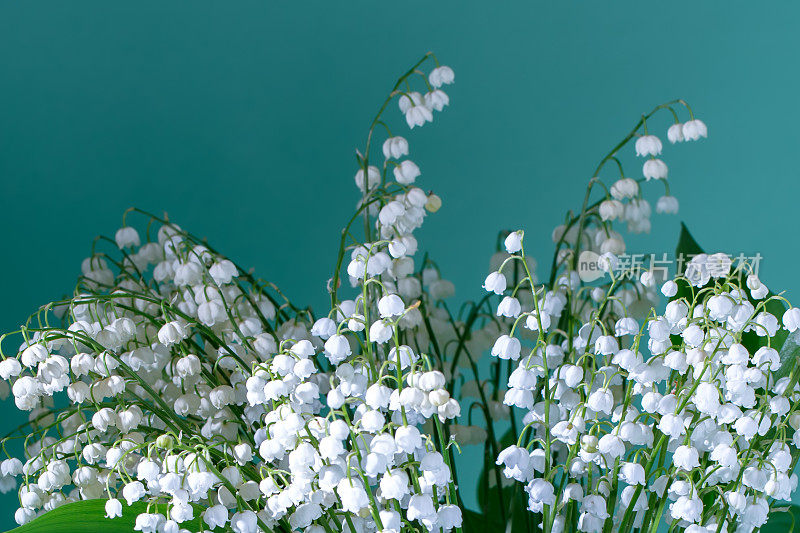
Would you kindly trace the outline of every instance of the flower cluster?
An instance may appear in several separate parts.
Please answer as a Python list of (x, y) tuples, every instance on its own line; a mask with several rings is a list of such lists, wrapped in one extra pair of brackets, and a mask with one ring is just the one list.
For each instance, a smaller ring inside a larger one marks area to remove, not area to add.
[[(738, 531), (750, 531), (765, 524), (772, 499), (789, 501), (798, 481), (792, 472), (800, 442), (797, 375), (781, 375), (782, 363), (772, 343), (779, 334), (779, 318), (773, 314), (780, 298), (768, 295), (764, 285), (752, 274), (742, 283), (742, 271), (712, 267), (714, 256), (698, 255), (689, 267), (704, 274), (691, 282), (685, 277), (665, 282), (660, 290), (672, 299), (663, 315), (651, 314), (640, 322), (626, 314), (614, 295), (613, 283), (587, 322), (575, 325), (574, 335), (557, 342), (560, 334), (552, 329), (523, 351), (517, 338), (502, 335), (495, 345), (495, 355), (519, 361), (510, 377), (505, 402), (528, 411), (523, 420), (532, 434), (526, 441), (524, 429), (517, 445), (504, 449), (498, 458), (506, 476), (526, 484), (530, 512), (543, 513), (542, 522), (553, 531), (603, 531), (610, 519), (624, 531), (632, 527), (650, 531), (663, 518), (690, 531), (716, 531), (734, 520)], [(800, 309), (790, 308), (781, 314), (785, 330), (795, 332)], [(678, 287), (688, 289), (679, 298)]]
[[(424, 290), (439, 299), (452, 293), (452, 284), (429, 273), (414, 276), (417, 243), (413, 233), (440, 204), (438, 197), (412, 185), (421, 172), (408, 156), (408, 141), (390, 135), (383, 144), (383, 167), (369, 165), (367, 149), (355, 180), (363, 195), (358, 208), (367, 225), (365, 240), (340, 248), (339, 265), (347, 249), (351, 259), (345, 270), (358, 293), (350, 300), (337, 300), (339, 268), (331, 283), (332, 307), (330, 314), (315, 321), (310, 311), (296, 308), (271, 284), (255, 279), (206, 244), (170, 222), (151, 216), (144, 241), (135, 227), (124, 225), (113, 240), (122, 258), (98, 252), (83, 262), (83, 275), (73, 298), (44, 307), (20, 332), (24, 339), (16, 355), (0, 361), (0, 376), (9, 381), (17, 408), (32, 412), (24, 446), (25, 462), (12, 458), (2, 462), (3, 487), (13, 487), (15, 475), (23, 478), (16, 520), (21, 524), (68, 501), (105, 497), (108, 518), (120, 517), (126, 505), (145, 500), (148, 508), (136, 518), (136, 530), (175, 532), (199, 513), (206, 528), (228, 527), (237, 533), (273, 530), (398, 532), (412, 522), (430, 530), (450, 530), (461, 525), (461, 510), (457, 505), (448, 443), (442, 425), (460, 415), (459, 403), (448, 393), (445, 376), (418, 347), (417, 333), (423, 320), (418, 301)], [(424, 95), (398, 89), (432, 56), (427, 56), (391, 91), (410, 127), (422, 125), (449, 102), (442, 86), (453, 82), (453, 70), (437, 65), (424, 80), (432, 89)], [(53, 409), (51, 398), (66, 391), (69, 407)], [(60, 317), (64, 325), (49, 325)]]
[[(440, 209), (442, 199), (416, 185), (421, 173), (406, 138), (392, 133), (383, 113), (394, 101), (410, 129), (423, 126), (450, 104), (444, 88), (454, 82), (454, 72), (429, 53), (398, 80), (371, 125), (353, 180), (361, 195), (355, 213), (343, 231), (328, 291), (331, 305), (325, 316), (295, 305), (273, 284), (256, 278), (201, 240), (167, 220), (136, 210), (127, 213), (108, 253), (96, 250), (82, 263), (82, 274), (73, 297), (43, 306), (17, 333), (20, 344), (11, 355), (0, 352), (0, 394), (12, 394), (16, 407), (31, 414), (28, 423), (2, 441), (5, 449), (20, 452), (0, 462), (0, 491), (19, 487), (18, 524), (76, 500), (103, 499), (109, 520), (133, 512), (137, 532), (179, 533), (198, 523), (204, 530), (380, 533), (460, 531), (468, 525), (457, 480), (456, 450), (471, 445), (483, 446), (484, 468), (477, 486), (487, 524), (546, 532), (655, 531), (663, 521), (688, 532), (751, 531), (764, 524), (775, 501), (789, 499), (798, 482), (793, 472), (800, 445), (800, 372), (777, 351), (784, 343), (800, 345), (800, 311), (772, 292), (743, 265), (734, 266), (724, 254), (696, 255), (682, 276), (666, 281), (650, 270), (638, 277), (616, 275), (618, 257), (627, 248), (621, 227), (634, 234), (650, 231), (652, 211), (640, 185), (654, 179), (665, 186), (655, 212), (676, 214), (679, 202), (670, 194), (662, 141), (652, 133), (654, 113), (668, 109), (676, 120), (666, 133), (671, 144), (706, 137), (706, 127), (683, 101), (667, 102), (645, 115), (594, 171), (581, 210), (552, 232), (556, 248), (547, 280), (538, 281), (536, 260), (525, 253), (523, 231), (503, 232), (483, 286), (487, 295), (452, 312), (447, 302), (456, 290), (429, 257), (420, 253), (416, 234), (428, 215)], [(595, 253), (610, 279), (593, 284), (580, 278), (579, 259), (583, 251)], [(631, 142), (644, 161), (642, 178), (626, 177), (619, 152)], [(608, 163), (615, 163), (620, 175), (607, 187), (599, 176)], [(145, 232), (127, 223), (135, 215), (148, 219)], [(671, 299), (662, 313), (654, 311), (662, 296)], [(679, 122), (676, 107), (688, 110), (689, 121)]]
[[(615, 277), (617, 254), (624, 252), (624, 239), (610, 227), (611, 220), (625, 221), (630, 232), (649, 230), (650, 207), (640, 197), (636, 181), (623, 177), (606, 190), (609, 197), (583, 210), (580, 216), (556, 230), (559, 273), (551, 284), (536, 285), (534, 276), (526, 276), (508, 288), (503, 271), (515, 263), (526, 264), (522, 231), (511, 233), (504, 243), (510, 258), (487, 277), (485, 288), (502, 296), (495, 313), (511, 321), (509, 330), (497, 338), (491, 355), (516, 362), (503, 401), (524, 411), (517, 444), (504, 449), (496, 459), (506, 477), (524, 484), (530, 510), (545, 531), (610, 531), (656, 531), (662, 521), (688, 532), (753, 531), (766, 523), (773, 501), (790, 501), (798, 480), (793, 472), (800, 443), (800, 388), (792, 361), (782, 360), (777, 349), (799, 326), (800, 311), (770, 292), (745, 263), (734, 267), (726, 254), (695, 254), (682, 276), (662, 282), (660, 293), (671, 300), (660, 315), (651, 306), (658, 302), (656, 275), (650, 270), (637, 279)], [(651, 157), (644, 166), (645, 179), (666, 178), (666, 166), (656, 157), (662, 150), (660, 139), (645, 132), (634, 142), (637, 156)], [(599, 263), (612, 279), (595, 287), (580, 281), (573, 258), (586, 249), (601, 254)], [(707, 136), (704, 123), (694, 119), (671, 126), (667, 137), (674, 142)], [(660, 207), (678, 203), (665, 196), (658, 202)]]

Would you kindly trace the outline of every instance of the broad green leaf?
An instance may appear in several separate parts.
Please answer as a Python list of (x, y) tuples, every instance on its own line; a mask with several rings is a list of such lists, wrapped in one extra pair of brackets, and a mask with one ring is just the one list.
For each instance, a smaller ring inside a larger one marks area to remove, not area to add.
[[(480, 522), (464, 527), (465, 533), (485, 533), (486, 526), (494, 526), (499, 533), (522, 531), (536, 531), (535, 516), (527, 510), (527, 499), (521, 483), (513, 482), (510, 486), (502, 487), (503, 511), (501, 511), (500, 498), (501, 493), (496, 484), (489, 482), (495, 478), (494, 470), (495, 458), (487, 456), (478, 481), (478, 501), (481, 507)], [(509, 427), (500, 439), (498, 450), (502, 450), (516, 443), (516, 436)], [(486, 465), (490, 467), (487, 471)]]
[(684, 223), (682, 221), (681, 226), (681, 230), (676, 248), (676, 258), (683, 254), (684, 258), (688, 259), (688, 256), (691, 256), (703, 253), (703, 250), (693, 237)]
[[(684, 223), (682, 222), (678, 241), (675, 251), (675, 258), (683, 261), (683, 269), (692, 256), (699, 254), (704, 253), (703, 249), (699, 245), (693, 237)], [(684, 298), (689, 301), (692, 301), (693, 289), (689, 283), (684, 280), (677, 280), (678, 290), (676, 294), (672, 299), (677, 299)]]
[(462, 509), (462, 530), (466, 533), (487, 533), (487, 530), (498, 533), (504, 532), (504, 525), (500, 521), (498, 516), (493, 519), (481, 513), (466, 509)]
[[(780, 328), (771, 339), (765, 336), (759, 336), (753, 331), (743, 333), (741, 342), (748, 350), (750, 354), (754, 354), (761, 347), (769, 345), (780, 352), (781, 367), (775, 373), (776, 379), (788, 375), (794, 365), (797, 358), (800, 353), (798, 352), (796, 342), (800, 341), (799, 337), (795, 336), (796, 341), (793, 349), (790, 345), (785, 353), (783, 347), (790, 336), (787, 330)], [(766, 297), (767, 301), (765, 306), (761, 308), (775, 316), (780, 323), (786, 308), (782, 300), (772, 299), (775, 294), (770, 291)], [(751, 303), (755, 306), (759, 305), (759, 301), (750, 298)]]
[[(135, 521), (138, 514), (147, 512), (147, 504), (143, 502), (138, 502), (129, 507), (123, 503), (123, 516), (113, 519), (105, 518), (105, 499), (94, 499), (68, 503), (46, 513), (26, 524), (6, 533), (131, 533), (134, 529)], [(182, 523), (181, 527), (192, 532), (202, 531), (202, 527), (200, 514), (203, 509), (199, 506), (194, 506), (194, 512), (195, 518), (191, 521)], [(150, 512), (156, 512), (156, 506), (150, 506)], [(165, 512), (163, 504), (160, 511)]]
[(779, 506), (772, 509), (770, 515), (768, 522), (759, 529), (760, 533), (785, 533), (800, 532), (800, 506), (795, 505), (791, 505), (787, 507)]
[[(477, 496), (479, 504), (481, 508), (481, 513), (485, 520), (498, 524), (502, 523), (501, 516), (500, 495), (497, 484), (492, 482), (495, 476), (493, 467), (494, 459), (491, 455), (491, 447), (487, 445), (485, 449), (484, 467), (481, 471), (478, 479)], [(500, 439), (498, 450), (501, 450), (513, 443), (514, 437), (509, 429)], [(502, 490), (505, 510), (509, 508), (508, 502), (511, 497), (511, 488), (507, 487)]]
[(789, 375), (795, 365), (798, 358), (800, 358), (800, 330), (796, 330), (793, 332), (788, 334), (780, 349), (780, 357), (781, 367), (775, 374), (778, 379)]

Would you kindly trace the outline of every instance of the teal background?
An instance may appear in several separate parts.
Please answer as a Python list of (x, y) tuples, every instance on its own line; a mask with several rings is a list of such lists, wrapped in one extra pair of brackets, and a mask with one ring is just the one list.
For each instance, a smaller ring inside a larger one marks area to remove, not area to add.
[[(96, 233), (112, 235), (129, 205), (163, 213), (284, 288), (292, 298), (321, 308), (326, 303), (325, 282), (330, 277), (339, 229), (356, 202), (354, 148), (362, 146), (368, 123), (398, 75), (429, 49), (456, 70), (450, 108), (432, 124), (409, 134), (413, 157), (424, 172), (419, 183), (442, 196), (445, 207), (427, 221), (420, 237), (464, 299), (478, 295), (498, 229), (523, 227), (536, 256), (549, 263), (551, 230), (567, 208), (577, 209), (596, 162), (653, 105), (679, 96), (688, 100), (709, 127), (709, 140), (665, 148), (672, 190), (682, 204), (680, 217), (657, 217), (651, 241), (662, 251), (674, 249), (680, 219), (685, 220), (700, 243), (710, 250), (762, 253), (762, 277), (773, 288), (796, 296), (798, 163), (798, 4), (789, 2), (694, 1), (434, 2), (278, 2), (247, 0), (232, 2), (131, 1), (37, 1), (0, 3), (0, 229), (2, 238), (0, 329), (12, 329), (38, 306), (70, 290)], [(0, 527), (10, 526), (14, 495), (1, 498)], [(0, 430), (20, 420), (9, 401)], [(630, 150), (625, 155), (630, 176), (641, 171)], [(666, 117), (657, 126), (665, 137)], [(662, 191), (654, 184), (652, 200)]]

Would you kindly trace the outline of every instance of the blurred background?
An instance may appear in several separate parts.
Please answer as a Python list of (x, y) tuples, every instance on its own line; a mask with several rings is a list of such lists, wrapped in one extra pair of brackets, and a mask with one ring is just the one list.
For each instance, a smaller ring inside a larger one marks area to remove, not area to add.
[[(682, 219), (706, 250), (762, 255), (761, 276), (771, 288), (798, 300), (796, 210), (800, 184), (797, 158), (800, 80), (796, 65), (800, 5), (788, 2), (587, 2), (369, 2), (164, 1), (98, 2), (5, 2), (0, 5), (0, 233), (2, 237), (0, 330), (14, 330), (36, 307), (70, 292), (95, 235), (115, 233), (124, 210), (131, 206), (162, 213), (285, 290), (296, 302), (322, 309), (327, 300), (325, 284), (332, 272), (339, 231), (357, 202), (355, 149), (362, 146), (369, 123), (399, 74), (430, 49), (456, 72), (456, 84), (448, 88), (452, 105), (431, 124), (409, 133), (395, 108), (388, 115), (411, 144), (411, 156), (423, 171), (418, 183), (442, 196), (444, 207), (428, 219), (419, 239), (457, 288), (456, 301), (479, 296), (499, 229), (525, 228), (527, 245), (546, 270), (552, 250), (550, 234), (569, 208), (579, 210), (585, 186), (599, 159), (633, 127), (641, 113), (666, 100), (684, 97), (708, 125), (709, 139), (665, 148), (672, 192), (682, 202), (679, 216), (655, 216), (651, 240), (633, 239), (630, 251), (673, 251)], [(0, 497), (0, 529), (11, 527), (16, 494)], [(9, 400), (0, 421), (0, 434), (23, 421)], [(639, 177), (642, 170), (630, 147), (622, 156), (628, 175)], [(665, 115), (651, 127), (664, 139), (669, 122)], [(648, 196), (652, 202), (663, 192), (660, 184), (649, 184)]]

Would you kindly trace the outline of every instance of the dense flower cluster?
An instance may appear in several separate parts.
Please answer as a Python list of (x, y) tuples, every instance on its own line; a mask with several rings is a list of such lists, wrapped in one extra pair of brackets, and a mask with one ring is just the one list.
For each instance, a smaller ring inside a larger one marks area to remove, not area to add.
[[(624, 239), (608, 224), (616, 218), (626, 222), (629, 232), (648, 231), (650, 210), (633, 179), (621, 178), (607, 190), (610, 197), (582, 212), (572, 227), (558, 227), (553, 238), (559, 245), (560, 272), (551, 285), (537, 285), (531, 276), (508, 288), (502, 271), (514, 261), (526, 263), (522, 231), (511, 233), (504, 243), (511, 258), (487, 277), (485, 288), (503, 296), (495, 313), (511, 320), (510, 329), (496, 339), (491, 355), (514, 361), (504, 402), (525, 411), (517, 444), (504, 449), (496, 459), (506, 477), (524, 484), (529, 507), (546, 531), (655, 531), (662, 521), (689, 532), (753, 531), (766, 523), (772, 501), (790, 501), (798, 481), (794, 471), (800, 443), (800, 393), (796, 370), (788, 371), (775, 346), (799, 328), (800, 311), (769, 291), (745, 262), (734, 266), (727, 254), (695, 254), (680, 277), (663, 281), (660, 292), (670, 300), (662, 315), (650, 309), (658, 300), (655, 267), (637, 277), (619, 269), (618, 255), (625, 251)], [(666, 178), (666, 166), (657, 158), (663, 147), (658, 137), (644, 133), (635, 140), (636, 155), (649, 158), (644, 167), (644, 179)], [(595, 287), (582, 282), (574, 258), (586, 249), (600, 254), (598, 264), (611, 280)], [(669, 128), (668, 136), (672, 143), (706, 136), (706, 125), (695, 119)], [(672, 212), (678, 203), (667, 195), (659, 200), (659, 211)]]
[[(0, 362), (0, 377), (11, 382), (16, 406), (31, 413), (30, 435), (25, 442), (26, 463), (11, 458), (2, 463), (3, 486), (13, 486), (13, 476), (24, 476), (16, 519), (21, 524), (70, 500), (107, 497), (107, 517), (121, 516), (123, 501), (153, 504), (136, 518), (136, 530), (174, 532), (199, 512), (207, 528), (228, 527), (238, 533), (266, 530), (346, 531), (399, 531), (412, 522), (431, 530), (448, 531), (462, 524), (461, 510), (456, 504), (449, 452), (441, 424), (460, 415), (459, 403), (447, 392), (445, 375), (433, 367), (428, 357), (400, 340), (415, 337), (422, 320), (418, 300), (424, 289), (438, 299), (452, 292), (451, 285), (428, 272), (423, 280), (414, 275), (415, 231), (441, 200), (412, 185), (420, 174), (403, 137), (391, 136), (383, 143), (383, 167), (369, 165), (366, 154), (355, 180), (363, 194), (359, 209), (368, 225), (366, 240), (349, 247), (350, 261), (345, 270), (358, 293), (350, 300), (333, 299), (329, 315), (314, 321), (310, 312), (296, 309), (270, 285), (253, 279), (230, 261), (170, 222), (151, 217), (145, 244), (136, 228), (126, 225), (114, 237), (122, 259), (98, 253), (83, 262), (83, 278), (73, 298), (47, 306), (21, 333), (25, 337), (17, 355)], [(428, 93), (392, 91), (410, 127), (423, 125), (449, 103), (442, 86), (454, 82), (453, 70), (438, 65), (427, 75)], [(68, 408), (51, 409), (51, 397), (66, 390)], [(65, 320), (65, 327), (48, 326), (53, 311)], [(397, 83), (408, 84), (419, 65)], [(152, 222), (162, 224), (151, 241)]]
[[(792, 473), (800, 440), (799, 388), (795, 374), (782, 376), (779, 352), (769, 345), (779, 332), (781, 317), (786, 331), (797, 331), (798, 308), (788, 308), (779, 318), (770, 312), (778, 297), (768, 297), (763, 284), (751, 274), (744, 285), (741, 270), (731, 270), (729, 260), (721, 269), (713, 256), (697, 255), (688, 268), (700, 276), (667, 281), (660, 290), (672, 298), (663, 315), (652, 314), (637, 322), (614, 297), (613, 284), (585, 323), (575, 325), (575, 335), (561, 339), (552, 329), (523, 351), (517, 338), (502, 335), (495, 345), (497, 355), (519, 361), (510, 377), (505, 402), (528, 411), (523, 420), (533, 432), (526, 447), (524, 431), (518, 444), (505, 449), (498, 458), (506, 476), (525, 483), (531, 512), (546, 514), (542, 521), (555, 531), (603, 531), (610, 519), (616, 524), (654, 531), (663, 514), (666, 521), (695, 532), (727, 530), (728, 523), (719, 524), (719, 509), (726, 509), (723, 520), (735, 520), (739, 531), (750, 531), (765, 524), (771, 499), (789, 501), (798, 481)], [(678, 284), (695, 289), (677, 299)], [(561, 313), (545, 306), (541, 310), (556, 320)]]
[[(504, 232), (484, 284), (487, 296), (452, 313), (446, 302), (456, 290), (427, 256), (421, 258), (415, 233), (442, 200), (417, 186), (421, 172), (404, 137), (392, 134), (383, 113), (394, 101), (410, 129), (426, 125), (450, 103), (444, 88), (455, 80), (453, 71), (428, 54), (399, 79), (371, 126), (353, 181), (361, 194), (356, 213), (343, 231), (334, 272), (328, 283), (331, 307), (324, 317), (293, 305), (273, 284), (259, 280), (197, 238), (167, 220), (147, 214), (146, 232), (125, 223), (111, 240), (116, 252), (95, 252), (85, 260), (74, 297), (44, 306), (18, 333), (22, 344), (0, 361), (0, 384), (19, 409), (30, 412), (30, 423), (2, 441), (7, 451), (18, 448), (24, 457), (0, 461), (0, 491), (19, 487), (18, 524), (72, 501), (102, 498), (110, 520), (136, 505), (136, 531), (178, 533), (193, 520), (206, 530), (388, 533), (461, 530), (466, 524), (453, 451), (468, 445), (484, 446), (484, 469), (477, 487), (488, 522), (545, 531), (655, 531), (663, 520), (684, 531), (754, 530), (765, 522), (773, 500), (788, 500), (798, 483), (793, 471), (800, 442), (800, 397), (795, 370), (787, 368), (775, 347), (800, 329), (800, 309), (788, 308), (742, 265), (733, 265), (725, 255), (696, 255), (682, 275), (668, 282), (651, 269), (638, 276), (620, 274), (618, 258), (627, 248), (616, 222), (636, 234), (650, 231), (652, 211), (640, 184), (656, 179), (666, 190), (656, 204), (656, 213), (677, 213), (679, 202), (669, 193), (662, 141), (648, 130), (648, 120), (661, 109), (676, 117), (666, 136), (673, 143), (706, 137), (706, 125), (693, 117), (680, 124), (673, 101), (653, 109), (598, 166), (580, 211), (552, 232), (556, 248), (548, 280), (538, 281), (535, 260), (525, 253), (523, 231)], [(631, 142), (644, 161), (641, 179), (625, 177), (618, 151)], [(593, 284), (581, 277), (579, 257), (590, 251), (608, 276)], [(609, 161), (619, 167), (620, 177), (607, 187), (598, 176)], [(662, 314), (654, 312), (662, 294), (671, 300)], [(521, 519), (517, 510), (523, 496), (530, 514)], [(592, 203), (594, 187), (603, 187), (605, 195)], [(343, 300), (343, 281), (350, 281), (351, 295)]]

